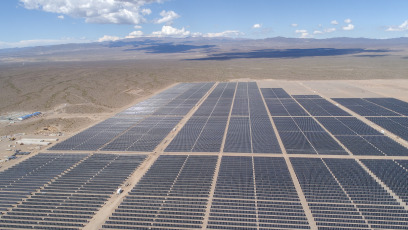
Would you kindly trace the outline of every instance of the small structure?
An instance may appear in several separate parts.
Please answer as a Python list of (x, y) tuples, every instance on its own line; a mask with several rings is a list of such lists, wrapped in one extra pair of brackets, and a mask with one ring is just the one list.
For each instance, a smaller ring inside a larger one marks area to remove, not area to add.
[(37, 116), (41, 114), (41, 112), (34, 112), (34, 113), (26, 115), (23, 116), (18, 118), (18, 120), (23, 121), (21, 120), (25, 120), (29, 118)]
[(15, 142), (17, 143), (15, 144), (22, 145), (37, 145), (46, 146), (51, 144), (51, 142), (46, 141), (43, 139), (32, 139), (24, 138)]

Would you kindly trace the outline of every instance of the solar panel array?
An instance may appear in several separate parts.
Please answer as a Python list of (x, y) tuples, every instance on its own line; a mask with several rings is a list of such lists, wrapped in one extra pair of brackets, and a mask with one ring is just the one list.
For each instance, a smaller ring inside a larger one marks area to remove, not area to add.
[[(0, 220), (0, 226), (3, 230), (5, 228), (48, 229), (78, 229), (84, 227), (94, 215), (105, 203), (118, 188), (133, 172), (144, 159), (145, 155), (89, 154), (39, 154), (4, 172), (2, 176), (12, 173), (17, 169), (24, 168), (32, 170), (18, 181), (9, 184), (8, 188), (17, 191), (24, 192), (24, 196), (13, 196), (19, 193), (10, 192), (9, 197), (17, 198), (9, 209), (2, 214)], [(42, 162), (44, 165), (35, 166), (37, 162)], [(5, 192), (9, 189), (3, 188)]]
[(292, 154), (317, 154), (340, 155), (347, 155), (347, 153), (318, 123), (311, 117), (275, 117), (274, 120), (281, 139), (286, 149), (287, 153)]
[(202, 227), (205, 212), (217, 160), (217, 156), (169, 156), (159, 157), (139, 182), (104, 224), (102, 228), (109, 229), (196, 229)]
[(207, 228), (210, 229), (259, 229), (270, 229), (274, 228), (279, 229), (308, 229), (310, 228), (285, 162), (283, 158), (274, 158), (239, 156), (224, 156), (221, 163)]
[(408, 116), (408, 103), (397, 99), (395, 98), (364, 98), (364, 100), (368, 101), (377, 105), (385, 108), (401, 115)]
[[(344, 106), (369, 120), (405, 140), (408, 141), (408, 116), (408, 103), (394, 98), (334, 98), (332, 99), (340, 103)], [(386, 155), (407, 155), (408, 153), (405, 148), (387, 137), (371, 137), (371, 142), (375, 142), (373, 145)]]
[(323, 159), (311, 158), (291, 158), (291, 162), (295, 171), (300, 184), (317, 226), (321, 229), (339, 229), (343, 228), (360, 229), (369, 228), (358, 209), (344, 190), (342, 186), (333, 175)]
[(408, 212), (404, 207), (381, 186), (354, 160), (350, 159), (324, 159), (327, 165), (342, 186), (344, 190), (348, 195), (350, 199), (356, 206), (364, 217), (368, 224), (375, 229), (406, 229), (408, 226), (408, 222), (406, 218), (400, 218), (399, 215), (406, 216)]
[[(371, 229), (408, 229), (408, 148), (372, 127), (363, 118), (351, 116), (357, 113), (404, 139), (408, 136), (407, 103), (393, 98), (340, 98), (335, 101), (350, 108), (350, 114), (318, 95), (291, 95), (282, 88), (259, 88), (255, 82), (225, 83), (188, 83), (178, 84), (68, 139), (52, 148), (56, 150), (113, 151), (108, 153), (48, 153), (34, 155), (14, 166), (0, 172), (0, 229), (80, 229), (84, 228), (123, 229)], [(151, 153), (188, 113), (193, 114), (171, 140), (164, 152)], [(116, 196), (114, 191), (128, 183), (136, 184), (125, 188), (124, 194)], [(137, 152), (150, 152), (151, 156), (135, 154)], [(132, 154), (119, 154), (114, 151), (127, 151)], [(113, 213), (102, 214), (114, 207)]]
[(103, 151), (153, 151), (156, 147), (178, 123), (199, 101), (210, 89), (215, 83), (182, 83), (171, 88), (131, 107), (109, 119), (102, 122), (50, 148), (50, 150), (83, 150), (92, 151), (100, 149)]
[(359, 155), (398, 156), (408, 156), (408, 149), (390, 138), (386, 136), (354, 117), (323, 117), (318, 119), (333, 135), (355, 155)]
[(262, 93), (270, 113), (273, 116), (308, 116), (304, 109), (282, 88), (261, 88)]
[[(388, 107), (381, 106), (363, 98), (333, 98), (333, 100), (341, 104), (356, 113), (362, 116), (399, 116), (401, 115), (397, 113), (387, 108)], [(394, 108), (391, 103), (389, 108)]]
[[(347, 152), (313, 119), (302, 107), (303, 106), (313, 116), (323, 116), (335, 114), (340, 114), (347, 117), (349, 115), (326, 100), (314, 95), (297, 95), (295, 101), (283, 88), (261, 88), (262, 92), (279, 134), (287, 153), (292, 154), (317, 154), (340, 155), (347, 155)], [(287, 101), (282, 103), (282, 99)], [(297, 102), (301, 101), (301, 106)]]
[(336, 106), (331, 103), (325, 99), (321, 98), (313, 98), (315, 97), (303, 98), (305, 97), (301, 95), (299, 96), (294, 96), (294, 97), (298, 103), (302, 105), (312, 116), (351, 116), (348, 113)]
[(403, 202), (408, 203), (408, 183), (407, 185), (408, 177), (408, 160), (388, 160), (368, 159), (365, 160), (361, 160), (372, 172), (400, 198)]
[(230, 112), (233, 98), (235, 93), (236, 83), (219, 83), (216, 87), (187, 122), (173, 140), (164, 151), (169, 152), (219, 152), (221, 147), (222, 141)]
[(367, 119), (382, 127), (387, 130), (388, 130), (403, 139), (407, 141), (408, 141), (408, 117), (367, 117)]
[(74, 165), (87, 156), (86, 154), (39, 154), (24, 161), (0, 173), (0, 183), (1, 212), (5, 211), (29, 196), (33, 192), (42, 187), (50, 181), (60, 175), (66, 169)]
[(152, 116), (145, 119), (118, 137), (101, 149), (103, 151), (145, 151), (150, 152), (154, 150), (155, 148), (168, 134), (179, 122), (183, 117), (165, 116)]
[[(358, 229), (406, 229), (408, 225), (408, 211), (353, 159), (322, 159), (292, 158), (291, 160), (302, 188), (305, 194), (308, 203), (319, 229), (347, 228)], [(396, 172), (398, 165), (386, 160), (364, 160), (362, 161), (369, 164), (371, 170), (380, 175), (380, 178), (389, 183), (391, 188), (398, 189), (399, 186), (405, 186), (406, 181), (407, 171), (402, 171)], [(397, 176), (397, 181), (393, 181), (393, 176)], [(389, 165), (391, 168), (384, 168)]]
[(281, 153), (280, 147), (272, 126), (258, 87), (256, 83), (252, 82), (248, 83), (240, 82), (237, 87), (230, 119), (224, 148), (224, 152), (256, 153)]

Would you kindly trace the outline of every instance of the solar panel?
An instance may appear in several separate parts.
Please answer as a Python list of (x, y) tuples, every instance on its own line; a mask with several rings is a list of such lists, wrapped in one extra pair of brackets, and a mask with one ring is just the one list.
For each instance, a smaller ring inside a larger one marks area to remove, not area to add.
[(118, 229), (134, 227), (138, 229), (148, 226), (173, 227), (180, 229), (190, 229), (201, 228), (211, 185), (218, 156), (194, 156), (166, 155), (159, 157), (129, 194), (105, 223), (102, 227)]
[[(25, 228), (25, 225), (33, 225), (37, 228), (47, 228), (47, 226), (60, 226), (83, 227), (104, 204), (130, 174), (144, 161), (145, 155), (131, 155), (97, 154), (88, 155), (82, 154), (39, 154), (17, 165), (15, 169), (22, 167), (31, 171), (30, 176), (26, 175), (22, 179), (26, 178), (33, 182), (31, 177), (35, 176), (41, 179), (42, 183), (38, 183), (34, 190), (28, 190), (27, 199), (21, 201), (10, 208), (9, 212), (2, 215), (2, 223), (9, 227), (7, 224), (13, 223), (18, 228)], [(41, 162), (43, 165), (32, 164), (36, 161)], [(23, 180), (19, 180), (20, 187)], [(5, 171), (2, 175), (10, 171)]]
[(400, 115), (390, 110), (373, 103), (370, 102), (361, 98), (331, 98), (335, 101), (339, 103), (358, 114), (362, 116), (398, 116)]
[(390, 132), (395, 134), (403, 139), (408, 141), (408, 118), (406, 117), (368, 117), (367, 119), (382, 127)]
[(408, 116), (408, 103), (397, 99), (395, 98), (364, 98), (364, 100), (368, 101), (375, 104), (383, 107), (394, 112), (407, 116)]

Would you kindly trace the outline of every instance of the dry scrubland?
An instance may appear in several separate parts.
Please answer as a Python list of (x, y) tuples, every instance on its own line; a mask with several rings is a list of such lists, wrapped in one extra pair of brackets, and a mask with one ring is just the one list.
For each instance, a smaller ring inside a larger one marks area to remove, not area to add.
[(106, 118), (134, 103), (151, 95), (157, 91), (178, 82), (215, 81), (225, 81), (242, 78), (249, 79), (321, 80), (408, 79), (407, 53), (404, 49), (393, 52), (389, 52), (385, 55), (343, 55), (337, 56), (286, 58), (234, 58), (230, 60), (184, 60), (190, 58), (202, 57), (206, 55), (197, 53), (183, 54), (183, 59), (180, 59), (180, 54), (169, 55), (155, 54), (139, 54), (135, 60), (91, 61), (48, 61), (36, 62), (32, 60), (15, 62), (0, 63), (0, 115), (18, 112), (29, 112), (40, 111), (46, 114), (42, 117), (10, 125), (4, 122), (0, 122), (0, 135), (7, 135), (20, 132), (33, 133), (49, 126), (56, 128), (63, 132), (75, 132), (84, 127)]

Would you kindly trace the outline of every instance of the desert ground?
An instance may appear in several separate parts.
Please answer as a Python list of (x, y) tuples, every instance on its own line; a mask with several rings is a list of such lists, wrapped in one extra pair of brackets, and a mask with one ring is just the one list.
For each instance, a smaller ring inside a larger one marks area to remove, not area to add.
[[(118, 43), (88, 48), (81, 46), (71, 49), (56, 47), (35, 48), (27, 51), (0, 52), (0, 157), (3, 159), (17, 149), (37, 152), (42, 149), (28, 146), (16, 146), (8, 139), (14, 135), (17, 139), (29, 137), (40, 138), (55, 136), (61, 140), (107, 118), (128, 107), (178, 82), (186, 82), (247, 80), (278, 80), (282, 82), (297, 82), (304, 88), (321, 90), (328, 97), (333, 97), (350, 90), (364, 94), (368, 92), (380, 96), (389, 96), (407, 100), (408, 78), (408, 50), (398, 43), (392, 46), (385, 44), (348, 44), (310, 44), (273, 43), (264, 41), (253, 44), (242, 42), (221, 41), (213, 45), (208, 42), (176, 43), (150, 42)], [(42, 112), (41, 116), (18, 122), (15, 118), (37, 111)]]

